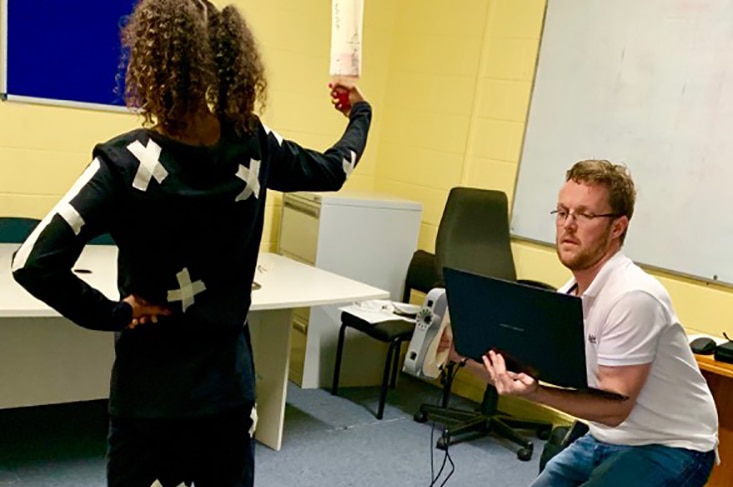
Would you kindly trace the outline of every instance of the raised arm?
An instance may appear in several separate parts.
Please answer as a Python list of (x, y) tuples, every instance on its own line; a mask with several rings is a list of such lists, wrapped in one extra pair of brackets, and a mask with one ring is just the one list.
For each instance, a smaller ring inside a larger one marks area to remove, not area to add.
[[(338, 84), (332, 87), (331, 95), (335, 108), (348, 116), (349, 122), (343, 135), (335, 144), (323, 153), (302, 147), (297, 143), (285, 139), (275, 132), (263, 126), (265, 134), (268, 153), (271, 159), (270, 173), (268, 177), (268, 188), (283, 192), (298, 191), (334, 191), (340, 189), (361, 159), (365, 148), (372, 115), (371, 106), (364, 99), (358, 88), (354, 85)], [(346, 99), (343, 94), (348, 92), (348, 103), (343, 103)]]

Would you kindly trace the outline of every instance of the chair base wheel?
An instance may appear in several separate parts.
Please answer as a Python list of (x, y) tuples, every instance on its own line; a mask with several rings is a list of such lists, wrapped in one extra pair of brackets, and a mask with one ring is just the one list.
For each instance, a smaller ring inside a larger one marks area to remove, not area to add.
[(437, 440), (436, 444), (436, 448), (440, 450), (447, 450), (447, 449), (450, 444), (450, 435), (446, 432)]
[(413, 417), (414, 421), (418, 422), (419, 423), (426, 423), (428, 418), (426, 413), (420, 409), (419, 411), (415, 413)]
[(531, 448), (522, 448), (517, 451), (517, 458), (522, 461), (530, 461), (532, 457), (533, 453), (533, 449)]
[(542, 440), (547, 440), (550, 438), (552, 431), (552, 427), (550, 424), (550, 426), (543, 428), (537, 430), (537, 437)]

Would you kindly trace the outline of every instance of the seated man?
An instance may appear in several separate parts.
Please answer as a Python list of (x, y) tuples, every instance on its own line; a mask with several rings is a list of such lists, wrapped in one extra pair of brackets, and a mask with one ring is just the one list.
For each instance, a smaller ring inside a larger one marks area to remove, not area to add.
[[(499, 394), (520, 396), (588, 421), (590, 431), (552, 459), (531, 487), (594, 486), (704, 486), (716, 459), (718, 419), (712, 395), (689, 347), (684, 330), (673, 310), (669, 295), (659, 282), (633, 263), (621, 250), (635, 203), (634, 184), (626, 168), (604, 161), (591, 160), (576, 163), (567, 173), (554, 213), (556, 220), (556, 249), (559, 259), (574, 275), (559, 291), (582, 297), (586, 335), (587, 374), (590, 386), (621, 393), (629, 399), (617, 400), (539, 385), (532, 377), (507, 371), (503, 357), (493, 352), (484, 357), (484, 365), (469, 360), (468, 367), (494, 384)], [(466, 362), (451, 349), (451, 360)]]

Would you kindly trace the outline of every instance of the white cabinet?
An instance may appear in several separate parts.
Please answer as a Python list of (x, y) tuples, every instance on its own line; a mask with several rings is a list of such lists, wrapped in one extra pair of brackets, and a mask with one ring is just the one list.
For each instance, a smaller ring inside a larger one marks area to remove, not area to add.
[[(405, 277), (412, 254), (416, 250), (422, 210), (421, 204), (376, 194), (341, 191), (337, 193), (285, 193), (283, 199), (278, 252), (284, 255), (315, 266), (389, 291), (393, 300), (401, 300)], [(327, 387), (331, 384), (340, 324), (340, 313), (337, 306), (323, 306), (295, 311), (291, 333), (290, 378), (304, 388)], [(386, 348), (383, 344), (354, 331), (348, 334), (342, 364), (340, 384), (346, 386), (375, 385), (380, 383)]]

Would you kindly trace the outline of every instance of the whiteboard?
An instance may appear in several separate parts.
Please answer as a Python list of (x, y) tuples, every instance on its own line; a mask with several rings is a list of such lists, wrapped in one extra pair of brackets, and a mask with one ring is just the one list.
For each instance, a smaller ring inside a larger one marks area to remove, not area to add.
[(555, 227), (549, 211), (555, 207), (566, 170), (576, 161), (595, 158), (628, 165), (638, 189), (636, 208), (623, 251), (636, 262), (707, 280), (733, 283), (733, 0), (549, 0), (512, 211), (512, 233), (517, 237), (553, 244)]

